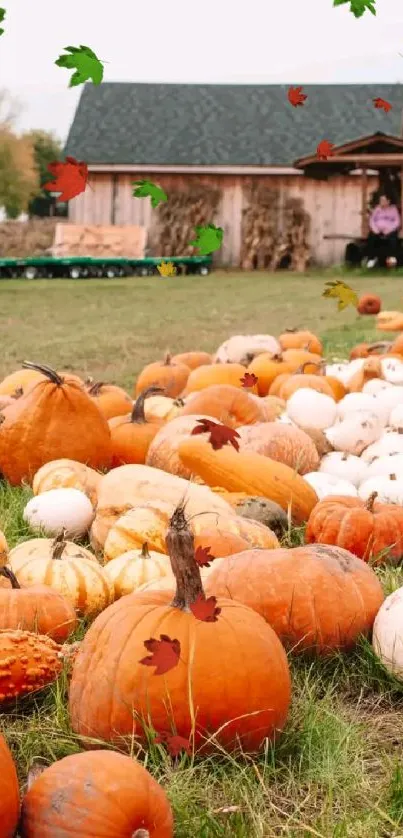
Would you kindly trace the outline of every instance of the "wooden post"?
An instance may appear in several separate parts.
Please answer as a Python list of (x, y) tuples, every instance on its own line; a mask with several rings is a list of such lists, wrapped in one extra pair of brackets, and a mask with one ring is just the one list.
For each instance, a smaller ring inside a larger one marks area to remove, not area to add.
[(362, 190), (361, 195), (361, 213), (362, 217), (361, 222), (361, 234), (362, 238), (366, 239), (368, 235), (368, 225), (367, 202), (367, 185), (368, 183), (367, 170), (365, 167), (362, 172), (361, 181)]

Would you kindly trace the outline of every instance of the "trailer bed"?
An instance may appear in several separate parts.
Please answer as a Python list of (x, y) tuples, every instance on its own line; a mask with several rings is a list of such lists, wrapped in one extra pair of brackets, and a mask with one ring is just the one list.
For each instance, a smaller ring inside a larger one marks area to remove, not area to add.
[(195, 275), (206, 275), (210, 272), (212, 264), (212, 256), (179, 257), (146, 257), (139, 259), (124, 257), (54, 257), (48, 256), (24, 258), (0, 258), (0, 279), (19, 278), (33, 279), (38, 278), (71, 278), (76, 279), (107, 278), (111, 279), (128, 276), (137, 276), (160, 275), (158, 269), (161, 262), (170, 262), (174, 264), (178, 274)]

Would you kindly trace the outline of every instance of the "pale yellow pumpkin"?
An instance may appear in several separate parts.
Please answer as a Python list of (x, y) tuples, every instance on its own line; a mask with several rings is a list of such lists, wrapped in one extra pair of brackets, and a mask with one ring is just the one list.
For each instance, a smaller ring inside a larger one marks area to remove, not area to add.
[(111, 560), (104, 567), (105, 574), (114, 585), (115, 599), (131, 593), (146, 583), (153, 582), (157, 584), (165, 577), (169, 577), (173, 585), (173, 576), (169, 556), (153, 551), (149, 551), (147, 543), (143, 543), (141, 550), (130, 550)]
[(53, 489), (64, 488), (75, 488), (85, 493), (88, 497), (93, 505), (96, 506), (98, 489), (103, 476), (102, 474), (80, 462), (64, 458), (51, 461), (42, 466), (36, 473), (33, 479), (32, 487), (34, 495), (38, 495)]
[(156, 395), (152, 396), (149, 396), (145, 401), (144, 409), (146, 420), (149, 421), (153, 419), (161, 419), (167, 422), (175, 418), (180, 414), (181, 410), (184, 405), (184, 401), (180, 398), (174, 399), (170, 397), (162, 395)]
[(85, 548), (58, 537), (54, 540), (46, 538), (37, 538), (21, 543), (10, 551), (8, 559), (9, 565), (20, 583), (24, 585), (37, 584), (47, 585), (58, 591), (70, 601), (81, 616), (95, 615), (114, 601), (114, 587), (94, 555)]

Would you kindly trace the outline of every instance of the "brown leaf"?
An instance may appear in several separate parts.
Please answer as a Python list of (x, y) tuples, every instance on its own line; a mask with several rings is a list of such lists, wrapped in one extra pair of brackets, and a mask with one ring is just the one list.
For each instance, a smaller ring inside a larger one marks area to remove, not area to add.
[(196, 601), (189, 606), (194, 616), (201, 621), (210, 622), (216, 622), (221, 611), (221, 607), (216, 607), (217, 600), (215, 596), (212, 596), (206, 599), (200, 594)]
[(142, 664), (156, 667), (154, 675), (162, 675), (174, 668), (178, 663), (180, 655), (180, 642), (176, 639), (172, 639), (162, 633), (159, 640), (152, 638), (144, 642), (144, 647), (152, 654), (138, 661)]
[(197, 564), (201, 567), (209, 567), (211, 563), (215, 558), (210, 552), (210, 547), (202, 547), (200, 544), (195, 551), (195, 557)]
[(171, 756), (175, 758), (183, 751), (189, 755), (191, 754), (191, 748), (189, 740), (177, 735), (173, 735), (163, 731), (155, 740), (156, 743), (166, 745), (168, 751)]
[(239, 433), (234, 429), (227, 426), (208, 419), (198, 419), (196, 425), (193, 429), (190, 435), (197, 435), (209, 432), (210, 436), (208, 440), (214, 450), (219, 450), (227, 444), (231, 444), (235, 450), (239, 451), (239, 445), (238, 440), (240, 437)]
[(240, 379), (243, 388), (252, 388), (257, 384), (258, 380), (258, 378), (254, 373), (246, 372), (242, 378)]

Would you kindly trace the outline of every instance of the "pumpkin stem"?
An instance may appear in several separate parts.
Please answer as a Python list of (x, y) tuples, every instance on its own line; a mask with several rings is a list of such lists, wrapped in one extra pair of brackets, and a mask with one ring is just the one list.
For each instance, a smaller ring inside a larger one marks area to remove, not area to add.
[(45, 376), (56, 385), (60, 386), (64, 383), (64, 379), (54, 370), (46, 365), (34, 363), (28, 361), (24, 361), (22, 365), (23, 368), (34, 370), (41, 373)]
[(295, 327), (290, 327), (285, 329), (285, 333), (289, 333), (291, 334), (296, 332), (299, 330)]
[(323, 369), (323, 363), (316, 362), (310, 361), (305, 361), (304, 363), (300, 365), (300, 367), (292, 374), (304, 374), (305, 368), (308, 366), (312, 366), (312, 365), (320, 369)]
[(283, 356), (282, 352), (275, 352), (277, 353), (273, 353), (271, 359), (273, 361), (283, 361)]
[(150, 555), (148, 547), (148, 542), (144, 542), (142, 545), (141, 552), (141, 558), (145, 559), (149, 559), (150, 557)]
[(87, 390), (89, 395), (94, 396), (98, 396), (101, 390), (105, 385), (105, 383), (103, 382), (91, 382), (89, 385), (87, 382)]
[(180, 407), (181, 408), (185, 406), (185, 402), (181, 397), (177, 397), (174, 401), (173, 403), (176, 407)]
[(20, 589), (20, 585), (15, 575), (11, 569), (3, 565), (0, 569), (0, 575), (9, 580), (13, 589)]
[(62, 529), (60, 533), (56, 536), (52, 544), (51, 550), (51, 554), (52, 560), (60, 560), (66, 546), (66, 539), (65, 541), (66, 530)]
[(370, 495), (365, 503), (365, 507), (368, 511), (372, 512), (373, 510), (374, 503), (378, 495), (378, 492), (374, 491)]
[(396, 473), (395, 475), (394, 473), (389, 475), (390, 480), (395, 481), (397, 480)]
[(140, 828), (133, 833), (132, 838), (150, 838), (150, 834), (148, 830), (141, 828)]
[(20, 398), (23, 394), (24, 392), (22, 387), (21, 386), (17, 388), (16, 389), (11, 395), (11, 398), (16, 399)]
[(171, 605), (185, 611), (190, 611), (190, 606), (200, 597), (205, 598), (199, 567), (195, 557), (194, 538), (187, 521), (183, 505), (179, 505), (175, 510), (170, 520), (169, 528), (166, 535), (166, 546), (170, 558), (172, 570), (176, 581), (176, 593)]
[(164, 361), (164, 365), (165, 365), (169, 366), (171, 363), (172, 356), (169, 350), (165, 353)]
[(160, 394), (164, 392), (163, 388), (156, 386), (150, 386), (150, 387), (142, 391), (137, 398), (132, 410), (131, 415), (131, 422), (136, 423), (143, 424), (147, 422), (145, 414), (145, 400), (150, 396)]

